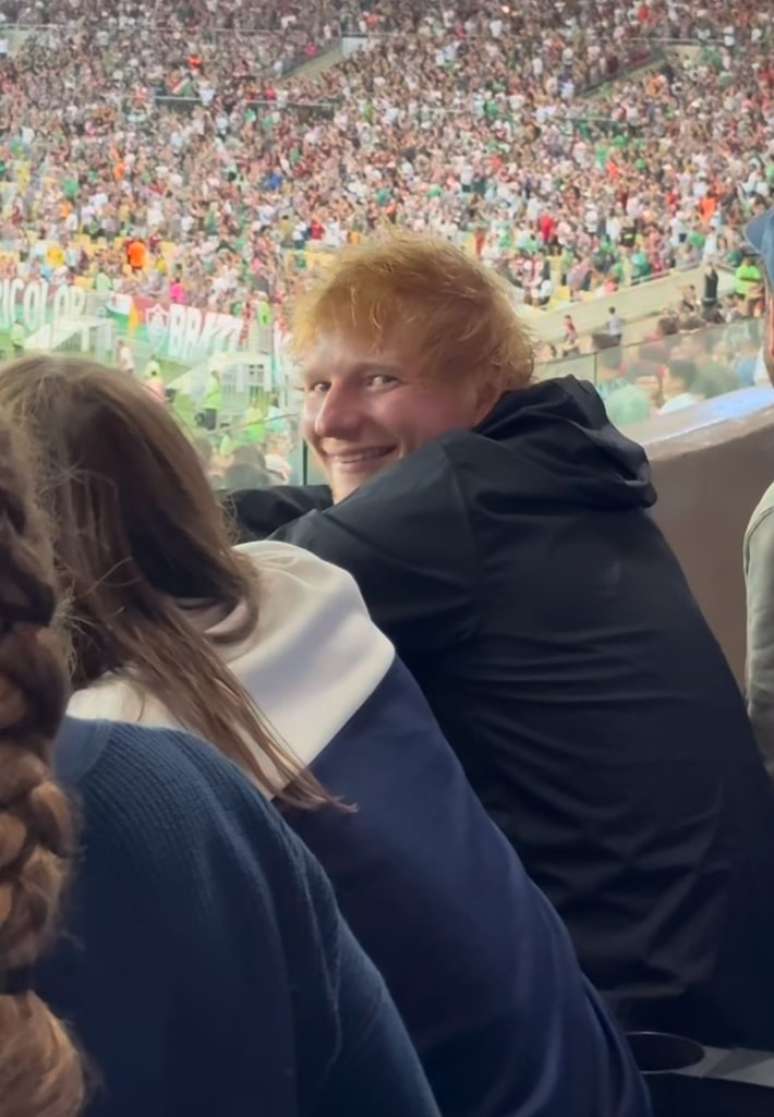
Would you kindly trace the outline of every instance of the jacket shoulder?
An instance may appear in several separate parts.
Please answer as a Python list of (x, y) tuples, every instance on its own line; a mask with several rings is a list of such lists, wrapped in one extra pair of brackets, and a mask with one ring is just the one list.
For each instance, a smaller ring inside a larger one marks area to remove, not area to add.
[[(190, 848), (182, 838), (189, 831), (201, 834), (202, 811), (208, 810), (214, 829), (238, 825), (240, 815), (270, 832), (277, 829), (272, 812), (234, 765), (207, 743), (183, 731), (171, 728), (149, 728), (98, 719), (86, 721), (68, 716), (57, 743), (57, 772), (80, 800), (87, 825), (93, 822), (138, 857), (182, 856)], [(217, 807), (230, 807), (228, 815), (221, 815)]]
[(276, 486), (221, 494), (221, 499), (225, 514), (236, 524), (236, 533), (240, 542), (266, 538), (284, 525), (288, 524), (309, 512), (329, 507), (331, 503), (331, 494), (327, 486)]
[[(458, 439), (467, 437), (463, 432), (427, 444), (393, 467), (369, 481), (344, 500), (326, 509), (311, 512), (278, 533), (276, 537), (306, 547), (332, 562), (351, 570), (350, 555), (369, 556), (376, 566), (406, 557), (425, 564), (443, 556), (445, 563), (464, 554), (464, 543), (468, 530), (467, 502), (457, 476), (459, 465)], [(358, 570), (353, 572), (357, 580), (361, 580)]]

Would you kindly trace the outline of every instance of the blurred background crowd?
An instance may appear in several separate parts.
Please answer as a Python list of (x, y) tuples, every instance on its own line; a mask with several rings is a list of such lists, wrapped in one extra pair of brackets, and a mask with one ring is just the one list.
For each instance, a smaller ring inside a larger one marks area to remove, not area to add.
[[(0, 178), (4, 274), (80, 277), (98, 290), (136, 291), (251, 318), (264, 302), (280, 307), (317, 250), (335, 248), (386, 224), (436, 231), (478, 253), (513, 283), (515, 299), (546, 306), (559, 290), (575, 299), (600, 288), (607, 292), (669, 270), (738, 254), (740, 222), (774, 190), (772, 19), (765, 4), (556, 0), (520, 4), (328, 3), (247, 3), (193, 0), (173, 16), (161, 4), (135, 3), (1, 4), (4, 21), (22, 29), (0, 64)], [(347, 31), (359, 48), (343, 64), (325, 68)], [(666, 57), (659, 44), (666, 38), (704, 46)], [(123, 238), (143, 242), (130, 261)], [(46, 30), (23, 31), (33, 21)]]
[[(292, 293), (327, 266), (336, 250), (390, 227), (440, 234), (499, 271), (535, 330), (541, 376), (569, 370), (596, 382), (615, 421), (624, 426), (755, 381), (763, 372), (758, 352), (762, 278), (745, 254), (742, 227), (774, 198), (774, 29), (769, 6), (713, 0), (528, 0), (518, 5), (488, 0), (431, 3), (408, 0), (299, 1), (193, 0), (170, 9), (155, 0), (0, 3), (0, 282), (80, 287), (90, 299), (86, 313), (111, 315), (119, 332), (98, 355), (137, 375), (195, 431), (214, 484), (277, 482), (300, 475), (290, 367), (284, 357)], [(227, 316), (238, 349), (267, 355), (261, 369), (204, 361), (210, 349), (169, 345), (166, 330), (175, 308)], [(645, 326), (637, 328), (625, 294), (631, 287), (675, 274)], [(0, 337), (5, 353), (39, 345), (16, 308)], [(544, 310), (565, 313), (563, 330), (539, 329)], [(601, 309), (591, 319), (581, 308), (596, 299)]]

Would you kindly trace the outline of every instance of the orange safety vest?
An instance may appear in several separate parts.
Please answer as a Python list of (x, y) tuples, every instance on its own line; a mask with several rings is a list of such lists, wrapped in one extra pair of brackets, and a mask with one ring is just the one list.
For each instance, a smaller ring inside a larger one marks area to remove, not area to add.
[(139, 241), (131, 241), (128, 247), (128, 257), (130, 265), (137, 270), (145, 269), (147, 262), (147, 251), (143, 242)]

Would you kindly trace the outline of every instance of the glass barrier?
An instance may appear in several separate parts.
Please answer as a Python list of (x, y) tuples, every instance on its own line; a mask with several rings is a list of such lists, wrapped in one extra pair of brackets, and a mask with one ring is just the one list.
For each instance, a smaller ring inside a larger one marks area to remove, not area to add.
[(271, 366), (261, 361), (253, 361), (249, 353), (218, 353), (170, 379), (161, 369), (142, 379), (164, 402), (182, 425), (201, 457), (214, 488), (232, 490), (302, 482), (304, 475), (298, 413), (288, 384), (275, 385)]
[(237, 488), (298, 482), (304, 478), (298, 429), (298, 409), (292, 382), (292, 371), (276, 330), (257, 321), (249, 323), (232, 316), (139, 298), (122, 299), (38, 281), (0, 280), (0, 362), (38, 351), (83, 356), (117, 368), (144, 384), (157, 401), (174, 415), (199, 452), (215, 488)]
[[(0, 360), (34, 350), (82, 353), (137, 377), (176, 416), (198, 450), (215, 487), (231, 489), (319, 480), (305, 455), (299, 431), (299, 401), (293, 387), (293, 371), (278, 327), (185, 306), (167, 305), (140, 297), (121, 299), (42, 283), (0, 282)], [(594, 384), (605, 403), (611, 422), (623, 429), (767, 379), (761, 356), (762, 319), (740, 318), (732, 322), (665, 336), (658, 331), (636, 343), (566, 356), (536, 366), (538, 380), (570, 374)]]
[(201, 460), (213, 488), (219, 491), (234, 491), (288, 484), (301, 484), (305, 480), (304, 457), (297, 413), (283, 412), (270, 406), (266, 411), (254, 406), (241, 422), (218, 422), (217, 416), (211, 417), (216, 426), (211, 428), (207, 412), (199, 413), (191, 423), (190, 417), (180, 418)]
[(657, 331), (637, 343), (611, 347), (588, 354), (570, 355), (540, 364), (536, 369), (536, 378), (540, 380), (571, 374), (594, 383), (606, 406), (610, 419), (621, 429), (760, 382), (768, 382), (761, 356), (762, 318), (741, 318), (735, 321), (692, 331), (663, 336)]
[(596, 353), (582, 354), (578, 353), (536, 364), (534, 379), (540, 381), (570, 374), (581, 380), (588, 380), (596, 384)]

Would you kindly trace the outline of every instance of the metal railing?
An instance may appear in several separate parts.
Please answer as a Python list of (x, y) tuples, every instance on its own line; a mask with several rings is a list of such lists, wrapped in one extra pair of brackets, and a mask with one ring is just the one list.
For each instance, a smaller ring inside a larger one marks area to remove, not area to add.
[[(259, 99), (250, 98), (241, 103), (247, 108), (259, 108), (282, 113), (288, 112), (295, 113), (303, 120), (320, 119), (331, 119), (336, 111), (340, 102), (328, 101), (317, 102), (290, 100), (281, 103), (275, 100)], [(162, 93), (154, 93), (154, 103), (157, 108), (180, 113), (189, 113), (200, 107), (208, 107), (201, 97), (184, 96)]]

